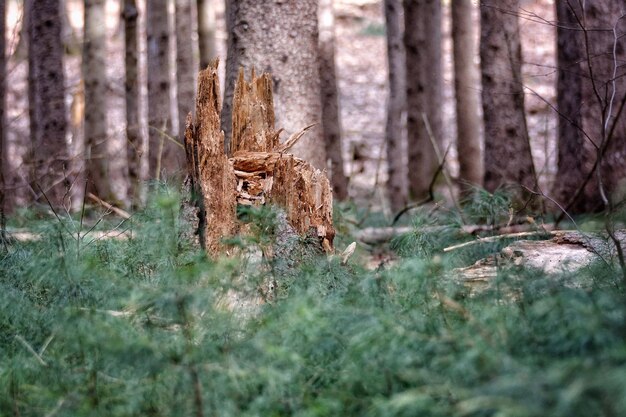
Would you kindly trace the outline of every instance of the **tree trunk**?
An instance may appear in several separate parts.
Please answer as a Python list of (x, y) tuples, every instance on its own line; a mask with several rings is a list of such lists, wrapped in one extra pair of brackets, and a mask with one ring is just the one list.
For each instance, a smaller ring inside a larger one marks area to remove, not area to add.
[(290, 135), (311, 124), (316, 124), (294, 148), (294, 154), (308, 161), (316, 167), (321, 169), (326, 167), (326, 155), (322, 130), (320, 125), (322, 112), (318, 49), (317, 1), (313, 0), (286, 0), (278, 2), (260, 2), (256, 0), (233, 0), (228, 2), (227, 23), (229, 36), (224, 107), (222, 115), (222, 128), (225, 132), (228, 147), (232, 130), (232, 111), (231, 102), (239, 69), (241, 66), (248, 71), (255, 67), (258, 71), (271, 72), (273, 79), (274, 101), (276, 106), (277, 125)]
[(144, 178), (142, 171), (142, 158), (145, 151), (144, 140), (140, 120), (140, 94), (139, 71), (139, 28), (138, 23), (139, 15), (136, 0), (124, 0), (123, 11), (123, 16), (125, 32), (125, 95), (126, 113), (127, 159), (129, 178), (129, 194), (131, 208), (135, 209), (141, 206), (143, 198), (142, 182)]
[(348, 196), (348, 181), (344, 170), (342, 146), (342, 135), (339, 105), (339, 99), (335, 63), (335, 36), (333, 0), (319, 0), (319, 50), (322, 105), (322, 125), (327, 157), (330, 161), (330, 174), (334, 195), (340, 200), (345, 200)]
[(184, 151), (174, 141), (172, 134), (171, 103), (170, 98), (170, 72), (169, 49), (170, 30), (168, 15), (168, 0), (149, 0), (147, 4), (147, 49), (148, 85), (149, 173), (149, 177), (157, 180), (162, 178), (162, 174), (171, 175), (178, 174), (183, 166)]
[[(404, 0), (405, 18), (405, 30), (404, 41), (406, 53), (407, 99), (407, 116), (409, 188), (413, 198), (421, 198), (428, 194), (430, 184), (438, 166), (436, 153), (432, 142), (439, 143), (442, 139), (442, 92), (443, 88), (441, 50), (441, 28), (442, 12), (440, 0)], [(432, 138), (428, 131), (427, 122), (432, 132)]]
[(107, 129), (107, 77), (106, 73), (107, 63), (106, 38), (105, 11), (106, 0), (85, 0), (84, 7), (83, 75), (85, 90), (85, 122), (84, 126), (85, 138), (85, 159), (88, 185), (86, 189), (104, 200), (110, 200), (112, 196), (109, 175), (109, 163)]
[(455, 86), (456, 100), (457, 136), (457, 149), (460, 172), (459, 170), (460, 187), (462, 192), (467, 192), (471, 190), (471, 186), (482, 186), (483, 176), (483, 168), (481, 150), (480, 121), (478, 93), (479, 89), (478, 80), (478, 69), (474, 63), (476, 52), (473, 17), (473, 6), (471, 0), (453, 0), (451, 4)]
[(394, 211), (400, 211), (407, 203), (407, 173), (405, 167), (405, 147), (403, 143), (403, 137), (402, 114), (405, 109), (406, 99), (406, 68), (403, 41), (402, 0), (385, 0), (384, 9), (386, 30), (389, 88), (389, 95), (387, 103), (387, 115), (385, 136), (387, 148), (387, 161), (388, 173), (387, 190), (391, 206)]
[(46, 201), (40, 193), (43, 192), (53, 206), (61, 206), (69, 186), (66, 175), (68, 156), (66, 137), (67, 124), (64, 97), (63, 46), (61, 36), (60, 0), (29, 0), (28, 54), (29, 70), (28, 78), (29, 86), (29, 104), (31, 151), (31, 183), (40, 201)]
[(194, 62), (194, 45), (192, 41), (192, 15), (191, 0), (175, 0), (176, 45), (176, 69), (177, 91), (177, 103), (179, 122), (179, 135), (182, 144), (184, 135), (186, 118), (189, 112), (193, 109), (195, 93), (195, 77), (197, 65)]
[[(558, 121), (558, 146), (557, 171), (553, 191), (553, 198), (564, 207), (569, 206), (568, 211), (573, 212), (580, 212), (585, 210), (585, 203), (582, 199), (572, 202), (578, 188), (582, 186), (587, 176), (592, 169), (595, 158), (593, 152), (589, 152), (589, 145), (582, 132), (582, 116), (581, 109), (582, 99), (584, 36), (576, 20), (583, 16), (578, 2), (572, 2), (560, 1), (555, 3), (557, 19), (557, 65), (558, 69), (557, 90), (557, 108), (560, 114)], [(586, 155), (585, 159), (580, 157)]]
[(199, 74), (195, 119), (188, 115), (185, 134), (185, 146), (192, 189), (197, 197), (198, 213), (198, 234), (202, 246), (214, 257), (225, 251), (224, 239), (238, 233), (241, 229), (236, 217), (236, 205), (257, 206), (269, 203), (281, 207), (293, 238), (284, 248), (288, 255), (299, 245), (296, 233), (319, 239), (313, 246), (331, 252), (335, 232), (332, 223), (332, 193), (329, 181), (323, 172), (314, 168), (308, 163), (288, 153), (289, 149), (302, 135), (306, 129), (297, 134), (284, 144), (279, 143), (274, 117), (271, 76), (267, 73), (257, 77), (253, 71), (250, 82), (245, 82), (243, 70), (239, 72), (233, 97), (233, 134), (232, 143), (233, 157), (228, 160), (223, 147), (223, 132), (220, 128), (220, 114), (219, 84), (216, 63)]
[(583, 56), (582, 113), (583, 129), (600, 150), (589, 148), (599, 160), (600, 172), (593, 177), (591, 186), (584, 191), (585, 208), (589, 211), (617, 204), (626, 197), (626, 110), (624, 106), (626, 99), (626, 80), (624, 76), (623, 63), (626, 59), (626, 19), (624, 19), (624, 3), (620, 0), (603, 0), (585, 3), (584, 15), (581, 20), (586, 29), (586, 42), (585, 49), (588, 53)]
[(6, 37), (5, 35), (6, 31), (5, 23), (6, 15), (6, 5), (5, 0), (0, 0), (0, 244), (6, 240), (6, 228), (5, 205), (6, 185), (4, 173), (4, 161), (7, 154), (5, 103), (6, 99), (6, 53), (5, 49)]
[(212, 61), (217, 57), (216, 42), (216, 24), (214, 0), (197, 0), (198, 35), (200, 65), (200, 69), (206, 69)]
[(514, 193), (517, 197), (521, 197), (520, 184), (535, 190), (536, 180), (524, 111), (524, 94), (521, 73), (521, 48), (517, 15), (519, 7), (519, 0), (504, 0), (494, 5), (481, 5), (481, 30), (480, 51), (482, 78), (482, 94), (485, 134), (484, 166), (485, 170), (484, 185), (490, 193), (503, 186), (515, 186)]

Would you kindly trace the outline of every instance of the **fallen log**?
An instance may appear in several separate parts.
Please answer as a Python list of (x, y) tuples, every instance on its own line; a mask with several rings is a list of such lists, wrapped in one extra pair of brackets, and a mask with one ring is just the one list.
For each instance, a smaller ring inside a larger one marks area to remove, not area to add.
[(199, 75), (195, 117), (188, 116), (185, 134), (185, 147), (192, 191), (198, 219), (198, 234), (201, 246), (212, 256), (228, 253), (228, 249), (223, 243), (224, 239), (239, 234), (243, 230), (236, 217), (237, 205), (257, 206), (271, 204), (280, 207), (285, 213), (288, 224), (297, 234), (316, 237), (320, 248), (329, 253), (333, 251), (332, 243), (335, 233), (332, 223), (332, 191), (326, 174), (305, 161), (286, 152), (311, 126), (304, 127), (281, 144), (279, 139), (281, 131), (275, 128), (271, 78), (268, 73), (258, 76), (252, 71), (250, 83), (246, 81), (242, 69), (238, 77), (233, 100), (233, 136), (230, 142), (232, 155), (229, 159), (224, 150), (224, 136), (220, 128), (221, 106), (217, 73), (217, 61)]
[[(575, 276), (579, 272), (595, 263), (600, 262), (617, 267), (617, 252), (614, 244), (605, 233), (584, 233), (576, 231), (551, 231), (549, 240), (519, 240), (510, 244), (496, 254), (481, 260), (470, 266), (456, 269), (452, 271), (453, 277), (471, 288), (473, 292), (478, 292), (482, 289), (488, 287), (500, 271), (511, 271), (515, 268), (521, 268), (525, 271), (534, 271), (549, 276), (557, 277), (564, 274)], [(626, 230), (618, 230), (615, 234), (622, 247), (626, 246)]]

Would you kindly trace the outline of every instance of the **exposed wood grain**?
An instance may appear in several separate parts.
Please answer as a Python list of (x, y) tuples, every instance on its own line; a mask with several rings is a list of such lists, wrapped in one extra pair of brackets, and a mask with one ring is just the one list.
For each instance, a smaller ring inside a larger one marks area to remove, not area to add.
[(217, 61), (212, 66), (200, 73), (195, 118), (188, 117), (185, 138), (185, 146), (192, 187), (197, 196), (200, 242), (210, 255), (215, 256), (225, 251), (222, 240), (237, 233), (239, 228), (236, 218), (236, 206), (273, 204), (281, 208), (291, 229), (298, 234), (317, 238), (319, 248), (330, 253), (335, 232), (332, 223), (332, 190), (326, 174), (305, 161), (287, 153), (288, 148), (304, 135), (312, 126), (304, 127), (290, 138), (284, 146), (279, 143), (280, 130), (275, 130), (271, 78), (267, 73), (258, 77), (252, 72), (251, 81), (247, 82), (240, 71), (233, 104), (233, 137), (231, 143), (232, 158), (228, 159), (225, 153), (223, 133), (220, 129), (220, 116), (219, 85), (217, 77)]

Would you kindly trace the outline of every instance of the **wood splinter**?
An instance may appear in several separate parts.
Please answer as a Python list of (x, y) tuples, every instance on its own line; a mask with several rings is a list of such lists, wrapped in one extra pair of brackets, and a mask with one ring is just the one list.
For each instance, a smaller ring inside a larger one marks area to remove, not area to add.
[(268, 73), (258, 76), (252, 71), (250, 83), (245, 80), (243, 70), (239, 74), (233, 98), (233, 136), (230, 143), (232, 156), (228, 158), (224, 151), (224, 134), (220, 129), (221, 103), (216, 61), (199, 75), (195, 119), (188, 115), (185, 134), (185, 146), (189, 171), (198, 209), (200, 243), (211, 256), (216, 256), (226, 251), (223, 240), (236, 234), (241, 230), (236, 218), (236, 205), (253, 205), (273, 204), (283, 209), (290, 226), (300, 235), (317, 236), (321, 247), (327, 252), (332, 252), (335, 232), (332, 223), (332, 190), (326, 174), (305, 161), (286, 152), (314, 125), (307, 126), (291, 135), (282, 145), (279, 140), (280, 130), (276, 131), (271, 78)]

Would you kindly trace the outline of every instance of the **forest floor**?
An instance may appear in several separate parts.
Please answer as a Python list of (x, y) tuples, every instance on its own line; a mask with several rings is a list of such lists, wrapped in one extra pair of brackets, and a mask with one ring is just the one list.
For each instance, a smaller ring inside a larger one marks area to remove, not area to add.
[[(350, 195), (358, 204), (369, 204), (375, 210), (381, 210), (391, 216), (385, 203), (384, 186), (386, 179), (386, 166), (384, 140), (387, 91), (387, 67), (384, 19), (381, 0), (336, 0), (336, 53), (342, 123), (344, 128), (343, 152), (347, 174), (350, 178)], [(9, 61), (8, 82), (8, 134), (11, 176), (18, 202), (30, 192), (25, 184), (26, 167), (23, 161), (26, 151), (24, 138), (28, 136), (28, 103), (26, 91), (27, 64), (24, 51), (19, 49), (22, 14), (17, 2), (10, 2), (7, 28)], [(524, 60), (523, 74), (525, 84), (549, 102), (555, 102), (555, 29), (545, 22), (553, 21), (553, 0), (526, 1), (522, 1), (522, 15), (520, 21)], [(106, 23), (109, 40), (109, 130), (112, 155), (124, 154), (123, 26), (119, 20), (120, 12), (118, 2), (108, 2)], [(542, 187), (549, 189), (556, 165), (555, 142), (557, 120), (554, 113), (546, 103), (527, 89), (526, 102), (529, 129), (535, 162)], [(451, 47), (448, 6), (446, 6), (444, 24), (444, 116), (445, 136), (442, 140), (445, 146), (454, 142), (456, 137)], [(68, 109), (75, 110), (80, 83), (80, 48), (70, 52), (66, 60), (66, 98)], [(83, 6), (76, 0), (67, 0), (68, 12), (64, 37), (69, 44), (76, 43), (82, 29), (81, 15)], [(125, 194), (123, 158), (116, 158), (118, 162), (113, 161), (114, 184), (121, 201)], [(220, 6), (218, 10), (218, 50), (223, 63), (226, 57), (224, 11)], [(457, 171), (456, 154), (452, 146), (448, 165), (454, 176)], [(141, 105), (145, 120), (146, 104), (144, 99)], [(71, 135), (80, 133), (73, 123)], [(141, 63), (145, 80), (145, 58)], [(476, 13), (476, 28), (480, 27)]]

